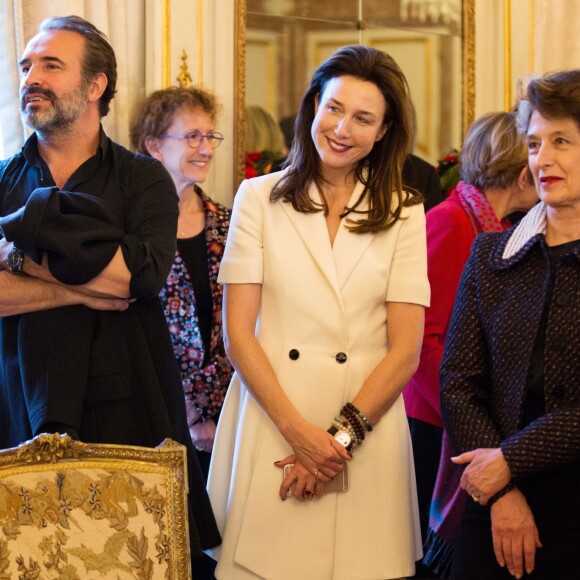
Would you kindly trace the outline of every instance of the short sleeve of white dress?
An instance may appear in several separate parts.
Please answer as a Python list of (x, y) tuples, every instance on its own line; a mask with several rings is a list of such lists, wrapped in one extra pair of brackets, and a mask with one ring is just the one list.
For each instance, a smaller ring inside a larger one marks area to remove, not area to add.
[[(225, 250), (221, 261), (218, 279), (218, 283), (263, 283), (263, 231), (264, 203), (269, 203), (269, 194), (264, 196), (261, 188), (256, 189), (246, 179), (240, 186), (235, 197)], [(260, 198), (265, 196), (265, 200)]]
[(397, 234), (397, 239), (389, 274), (389, 280), (386, 298), (387, 302), (395, 302), (414, 303), (428, 307), (430, 303), (430, 289), (427, 272), (426, 223), (424, 210), (422, 203), (404, 208)]

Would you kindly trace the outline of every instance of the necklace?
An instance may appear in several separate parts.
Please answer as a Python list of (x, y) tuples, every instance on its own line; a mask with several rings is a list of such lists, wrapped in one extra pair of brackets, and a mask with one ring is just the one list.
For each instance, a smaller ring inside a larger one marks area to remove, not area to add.
[(180, 195), (179, 214), (178, 219), (177, 236), (180, 238), (191, 238), (200, 233), (205, 227), (205, 209), (201, 197), (196, 193), (195, 189), (182, 192), (183, 196)]
[(179, 215), (177, 235), (181, 238), (191, 238), (203, 231), (205, 224), (205, 212), (201, 210)]

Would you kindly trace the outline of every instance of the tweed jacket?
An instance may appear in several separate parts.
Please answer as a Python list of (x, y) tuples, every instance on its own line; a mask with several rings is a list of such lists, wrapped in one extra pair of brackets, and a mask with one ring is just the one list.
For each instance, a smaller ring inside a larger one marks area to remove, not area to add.
[[(501, 447), (514, 478), (522, 478), (579, 461), (580, 453), (580, 246), (576, 246), (555, 264), (555, 276), (551, 280), (549, 250), (545, 242), (546, 208), (541, 202), (515, 227), (503, 233), (482, 234), (475, 241), (461, 280), (447, 338), (440, 374), (442, 417), (456, 450), (462, 452), (476, 448)], [(546, 304), (549, 308), (544, 347), (544, 380), (545, 414), (521, 429), (528, 374), (537, 334)]]
[(403, 392), (407, 416), (429, 423), (438, 427), (442, 427), (440, 407), (439, 368), (442, 358), (448, 326), (462, 272), (470, 253), (471, 246), (476, 235), (472, 222), (462, 206), (457, 192), (454, 188), (447, 199), (426, 213), (428, 273), (431, 290), (431, 304), (425, 313), (425, 328), (421, 351), (419, 366)]
[(205, 227), (208, 262), (209, 283), (213, 301), (211, 333), (209, 351), (206, 355), (198, 320), (196, 302), (192, 287), (190, 275), (180, 254), (177, 250), (166, 284), (160, 295), (168, 325), (175, 354), (180, 370), (185, 397), (191, 401), (203, 420), (218, 417), (233, 370), (225, 352), (222, 328), (222, 304), (223, 290), (217, 279), (228, 232), (231, 210), (209, 198), (197, 185), (195, 190), (202, 200), (205, 216)]

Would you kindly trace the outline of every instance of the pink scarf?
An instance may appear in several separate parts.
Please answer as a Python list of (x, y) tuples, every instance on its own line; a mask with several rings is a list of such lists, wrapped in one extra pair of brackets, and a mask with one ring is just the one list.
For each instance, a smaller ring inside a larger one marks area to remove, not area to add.
[[(481, 190), (474, 186), (461, 180), (456, 186), (456, 190), (463, 208), (470, 220), (476, 235), (485, 232), (499, 232), (506, 229), (498, 219), (491, 205)], [(509, 223), (505, 225), (509, 228)]]

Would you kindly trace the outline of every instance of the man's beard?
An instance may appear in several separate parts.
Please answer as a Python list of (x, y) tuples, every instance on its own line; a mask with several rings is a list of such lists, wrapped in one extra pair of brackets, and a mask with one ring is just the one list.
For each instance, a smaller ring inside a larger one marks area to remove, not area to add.
[[(88, 84), (83, 80), (77, 89), (63, 95), (59, 99), (51, 90), (38, 87), (28, 87), (21, 96), (20, 103), (21, 116), (26, 125), (40, 133), (50, 133), (67, 127), (73, 123), (85, 112), (88, 101)], [(41, 96), (50, 100), (52, 106), (47, 108), (39, 109), (29, 107), (29, 103), (26, 103), (25, 98), (29, 94)]]

